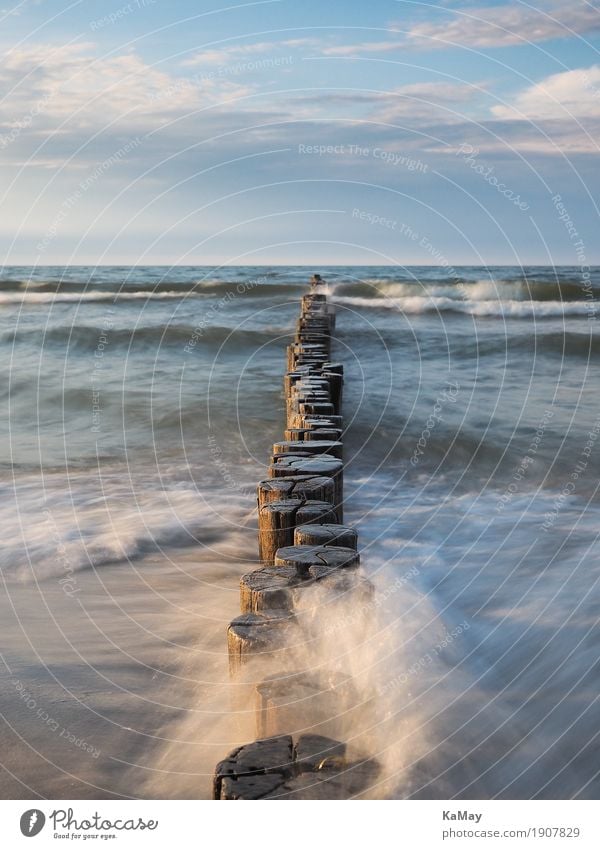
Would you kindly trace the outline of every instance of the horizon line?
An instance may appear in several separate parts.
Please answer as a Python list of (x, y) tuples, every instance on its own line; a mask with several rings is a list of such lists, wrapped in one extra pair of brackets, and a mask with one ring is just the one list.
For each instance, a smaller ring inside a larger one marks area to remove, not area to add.
[[(1, 269), (22, 267), (35, 268), (75, 268), (80, 267), (91, 268), (114, 267), (121, 266), (131, 268), (179, 268), (202, 267), (229, 268), (270, 267), (285, 268), (289, 267), (306, 268), (333, 268), (342, 267), (367, 268), (371, 267), (392, 268), (412, 268), (419, 267), (445, 269), (449, 271), (454, 267), (483, 268), (522, 268), (526, 267), (555, 268), (581, 268), (577, 263), (544, 263), (534, 262), (512, 263), (454, 263), (447, 265), (424, 263), (314, 263), (255, 263), (233, 264), (229, 265), (225, 263), (147, 263), (139, 264), (132, 262), (95, 263), (91, 262), (83, 263), (46, 263), (42, 264), (13, 262), (1, 265)], [(587, 269), (600, 269), (600, 262), (588, 264)]]

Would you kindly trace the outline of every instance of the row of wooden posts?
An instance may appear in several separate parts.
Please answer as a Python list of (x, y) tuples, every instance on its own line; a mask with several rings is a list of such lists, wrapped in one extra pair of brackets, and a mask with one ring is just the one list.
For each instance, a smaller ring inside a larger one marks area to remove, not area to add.
[[(230, 674), (239, 695), (235, 708), (244, 711), (255, 701), (257, 740), (233, 751), (215, 770), (214, 799), (345, 798), (362, 793), (378, 771), (376, 763), (358, 756), (341, 740), (322, 732), (336, 731), (335, 717), (341, 712), (351, 718), (352, 684), (340, 671), (321, 669), (317, 658), (311, 658), (308, 616), (303, 616), (302, 601), (317, 585), (338, 596), (353, 592), (370, 593), (370, 584), (358, 573), (359, 559), (356, 530), (343, 524), (343, 365), (331, 360), (331, 342), (335, 324), (335, 310), (328, 302), (318, 275), (303, 298), (293, 341), (287, 348), (287, 370), (283, 381), (286, 404), (286, 428), (283, 440), (274, 444), (267, 479), (257, 484), (260, 568), (241, 577), (241, 615), (232, 621), (227, 631)], [(256, 669), (264, 677), (256, 684)]]

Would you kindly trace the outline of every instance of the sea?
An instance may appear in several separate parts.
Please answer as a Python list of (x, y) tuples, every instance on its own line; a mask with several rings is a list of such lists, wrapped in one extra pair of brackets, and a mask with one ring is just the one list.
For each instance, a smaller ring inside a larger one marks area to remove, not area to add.
[[(14, 732), (14, 760), (4, 794), (40, 794), (195, 797), (199, 780), (163, 747), (190, 739), (173, 731), (198, 702), (196, 683), (211, 691), (201, 633), (212, 624), (225, 641), (218, 600), (227, 595), (226, 612), (235, 607), (238, 575), (256, 566), (255, 484), (265, 477), (272, 443), (283, 438), (285, 347), (292, 338), (300, 300), (313, 271), (321, 274), (337, 311), (333, 359), (344, 364), (345, 519), (359, 531), (362, 566), (382, 599), (374, 632), (354, 650), (352, 664), (375, 706), (372, 748), (387, 770), (373, 795), (397, 798), (597, 798), (600, 793), (600, 585), (600, 339), (596, 320), (600, 299), (600, 268), (542, 267), (329, 266), (325, 267), (11, 267), (0, 273), (1, 416), (0, 511), (5, 680), (2, 712)], [(64, 726), (61, 703), (71, 707), (76, 745), (37, 715), (38, 709)], [(109, 748), (115, 727), (122, 743), (138, 737), (127, 757)], [(153, 617), (143, 618), (150, 601), (136, 602), (139, 588), (151, 588)], [(198, 742), (208, 721), (199, 713), (190, 732)], [(235, 576), (232, 586), (214, 591), (222, 573)], [(213, 593), (216, 608), (203, 609), (203, 594)], [(186, 656), (186, 675), (174, 671), (180, 655)], [(23, 687), (37, 706), (23, 709)], [(37, 754), (21, 758), (26, 740)], [(151, 724), (136, 726), (137, 709)], [(159, 783), (145, 789), (148, 772)], [(160, 723), (150, 719), (160, 702)], [(123, 631), (109, 630), (118, 616)], [(158, 660), (167, 645), (169, 664)]]

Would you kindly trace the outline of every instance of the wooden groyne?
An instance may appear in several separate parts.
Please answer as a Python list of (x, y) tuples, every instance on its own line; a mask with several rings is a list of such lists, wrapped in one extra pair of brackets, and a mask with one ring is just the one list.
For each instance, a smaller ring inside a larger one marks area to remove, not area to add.
[(339, 731), (350, 733), (358, 699), (352, 680), (336, 668), (323, 669), (314, 627), (321, 611), (311, 595), (317, 589), (327, 592), (331, 598), (368, 599), (373, 587), (360, 575), (357, 531), (343, 524), (343, 364), (332, 362), (331, 347), (336, 312), (328, 302), (319, 275), (314, 275), (310, 292), (303, 296), (293, 342), (287, 347), (287, 369), (284, 379), (286, 426), (283, 440), (274, 444), (266, 478), (257, 487), (260, 568), (243, 576), (240, 581), (241, 615), (230, 623), (227, 636), (230, 674), (238, 686), (236, 708), (244, 711), (254, 704), (257, 740), (232, 751), (215, 769), (214, 799), (305, 799), (348, 798), (364, 793), (378, 774), (377, 764), (345, 744)]

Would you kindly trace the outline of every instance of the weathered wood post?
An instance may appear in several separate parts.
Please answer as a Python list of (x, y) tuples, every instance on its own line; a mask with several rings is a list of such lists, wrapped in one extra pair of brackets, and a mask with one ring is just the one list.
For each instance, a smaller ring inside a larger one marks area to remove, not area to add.
[(264, 504), (259, 511), (259, 558), (265, 564), (272, 564), (277, 549), (288, 545), (292, 545), (294, 541), (294, 533), (298, 526), (307, 525), (313, 526), (317, 524), (335, 522), (336, 514), (332, 504), (324, 501), (310, 500), (305, 501), (294, 498), (288, 498)]
[(285, 639), (295, 625), (288, 611), (270, 611), (265, 613), (247, 612), (235, 618), (228, 627), (227, 637), (230, 675), (236, 677), (244, 665), (260, 656), (263, 659), (279, 660), (285, 650)]

